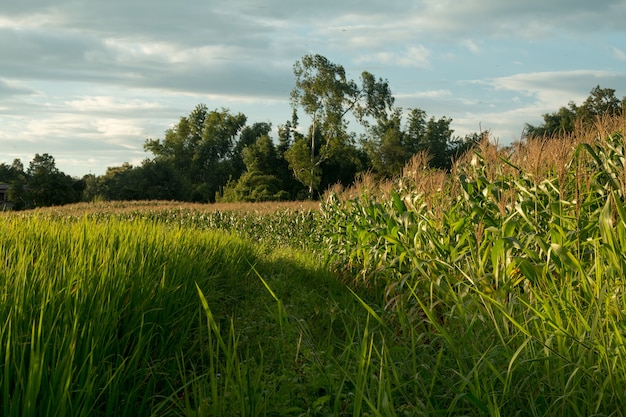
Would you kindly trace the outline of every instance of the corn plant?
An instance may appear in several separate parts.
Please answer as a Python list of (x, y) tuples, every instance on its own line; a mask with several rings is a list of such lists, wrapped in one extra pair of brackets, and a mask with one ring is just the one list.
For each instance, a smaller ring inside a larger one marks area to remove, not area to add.
[(443, 406), (431, 396), (448, 399), (444, 414), (509, 415), (520, 411), (521, 403), (530, 403), (530, 415), (621, 415), (625, 398), (618, 386), (624, 383), (623, 360), (623, 273), (625, 265), (624, 146), (621, 132), (595, 142), (575, 145), (566, 164), (546, 173), (527, 172), (504, 156), (488, 159), (481, 151), (456, 168), (455, 174), (440, 192), (446, 196), (446, 207), (435, 212), (424, 196), (406, 178), (398, 181), (385, 198), (365, 194), (345, 200), (330, 194), (322, 208), (334, 263), (355, 278), (350, 284), (376, 287), (382, 296), (372, 301), (387, 307), (396, 333), (412, 335), (412, 328), (422, 329), (427, 343), (439, 353), (430, 391), (431, 401), (421, 405), (425, 408)]

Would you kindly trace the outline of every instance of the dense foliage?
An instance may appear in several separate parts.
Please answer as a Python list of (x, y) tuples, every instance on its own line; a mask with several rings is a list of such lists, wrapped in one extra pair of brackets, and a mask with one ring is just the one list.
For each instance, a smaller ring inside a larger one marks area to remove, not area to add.
[(530, 139), (507, 151), (485, 142), (451, 171), (423, 168), (426, 156), (418, 154), (405, 168), (403, 178), (383, 183), (365, 175), (355, 187), (327, 192), (320, 208), (309, 205), (187, 205), (153, 202), (84, 204), (26, 212), (4, 213), (0, 227), (3, 267), (0, 271), (0, 406), (5, 416), (59, 415), (248, 416), (361, 416), (438, 415), (624, 416), (626, 408), (626, 345), (624, 275), (626, 267), (626, 174), (624, 165), (626, 117), (599, 120), (598, 126), (560, 139)]
[[(9, 185), (7, 200), (10, 204), (9, 207), (17, 210), (38, 207), (68, 204), (80, 201), (85, 187), (84, 181), (75, 179), (58, 170), (54, 158), (50, 155), (45, 153), (36, 155), (30, 163), (28, 169), (24, 170), (23, 165), (19, 159), (14, 160), (11, 165), (0, 164), (0, 183), (5, 183)], [(5, 202), (0, 200), (0, 204)], [(5, 207), (0, 206), (0, 210)]]
[[(12, 165), (0, 164), (0, 182), (11, 185), (13, 208), (19, 209), (97, 200), (172, 200), (194, 202), (237, 201), (277, 201), (315, 199), (326, 189), (335, 184), (349, 185), (363, 172), (372, 171), (382, 178), (397, 175), (415, 152), (427, 150), (433, 157), (430, 162), (433, 167), (449, 169), (453, 160), (475, 145), (483, 133), (470, 134), (464, 138), (453, 136), (450, 118), (429, 119), (422, 109), (407, 109), (404, 123), (405, 110), (394, 106), (394, 98), (387, 82), (364, 70), (358, 83), (348, 77), (343, 67), (319, 55), (306, 55), (294, 65), (295, 87), (291, 94), (293, 110), (292, 117), (277, 129), (278, 137), (276, 141), (270, 137), (272, 126), (269, 122), (258, 122), (248, 126), (246, 115), (223, 108), (211, 110), (201, 103), (165, 133), (163, 138), (145, 140), (144, 148), (148, 157), (138, 166), (127, 163), (109, 168), (103, 176), (87, 175), (79, 181), (57, 171), (52, 157), (47, 154), (36, 156), (32, 163), (38, 167), (25, 171), (18, 159)], [(302, 111), (311, 123), (307, 126), (300, 126), (298, 111)]]
[[(37, 154), (26, 171), (20, 160), (0, 165), (0, 183), (9, 184), (8, 205), (3, 202), (3, 208), (23, 209), (84, 201), (107, 200), (171, 200), (192, 202), (277, 201), (316, 199), (327, 189), (337, 184), (348, 186), (365, 173), (372, 173), (379, 179), (397, 177), (416, 153), (425, 152), (430, 155), (425, 166), (449, 171), (455, 162), (487, 136), (487, 132), (474, 132), (463, 137), (455, 136), (451, 127), (452, 119), (444, 116), (438, 119), (418, 108), (404, 109), (397, 107), (388, 82), (366, 71), (361, 72), (358, 82), (349, 78), (344, 68), (320, 55), (306, 55), (294, 64), (295, 86), (290, 96), (293, 109), (292, 117), (277, 128), (278, 139), (271, 138), (272, 125), (266, 121), (247, 125), (247, 116), (224, 108), (211, 110), (201, 103), (159, 139), (146, 139), (144, 147), (148, 157), (139, 165), (124, 164), (108, 168), (104, 176), (87, 175), (80, 179), (72, 178), (57, 170), (53, 156)], [(581, 106), (571, 102), (554, 113), (543, 115), (544, 123), (537, 126), (526, 125), (524, 139), (548, 137), (570, 134), (578, 128), (585, 129), (593, 126), (598, 117), (621, 116), (626, 98), (619, 100), (612, 89), (596, 86)], [(304, 114), (310, 125), (301, 126), (298, 110)]]
[(526, 137), (549, 137), (557, 135), (564, 135), (573, 133), (578, 128), (588, 128), (595, 124), (598, 117), (612, 117), (621, 115), (626, 107), (626, 96), (620, 100), (615, 95), (615, 90), (610, 88), (603, 88), (597, 86), (592, 89), (588, 98), (580, 106), (571, 100), (567, 106), (561, 107), (558, 111), (543, 115), (544, 122), (536, 127), (527, 123), (525, 131)]
[[(626, 188), (624, 132), (626, 125), (622, 116), (618, 128), (599, 132), (603, 136), (529, 141), (509, 153), (501, 153), (487, 143), (469, 159), (457, 165), (453, 174), (430, 189), (423, 177), (402, 179), (384, 190), (363, 188), (344, 197), (334, 192), (327, 197), (323, 209), (331, 256), (352, 286), (370, 289), (377, 306), (384, 306), (391, 318), (378, 320), (383, 328), (394, 328), (401, 346), (382, 337), (374, 350), (385, 353), (385, 363), (394, 364), (387, 373), (396, 404), (410, 404), (418, 413), (444, 415), (623, 415), (626, 399), (620, 387), (626, 383), (624, 363), (626, 343), (624, 281), (626, 266)], [(418, 353), (429, 351), (432, 355), (430, 361)], [(412, 365), (403, 358), (412, 355)]]

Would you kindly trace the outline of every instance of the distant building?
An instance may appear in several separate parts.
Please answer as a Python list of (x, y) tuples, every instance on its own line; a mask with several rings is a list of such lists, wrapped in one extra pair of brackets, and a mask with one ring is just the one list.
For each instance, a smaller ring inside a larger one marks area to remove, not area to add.
[(12, 208), (12, 204), (8, 199), (9, 184), (4, 183), (0, 183), (0, 210), (5, 210), (10, 209)]

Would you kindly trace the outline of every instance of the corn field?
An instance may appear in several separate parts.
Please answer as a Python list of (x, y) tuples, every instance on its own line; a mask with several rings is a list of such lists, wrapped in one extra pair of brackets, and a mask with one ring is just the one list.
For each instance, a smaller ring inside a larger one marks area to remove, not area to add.
[(487, 141), (455, 165), (451, 173), (425, 169), (427, 155), (416, 155), (400, 178), (382, 182), (365, 175), (355, 187), (329, 190), (321, 203), (280, 206), (199, 206), (157, 202), (88, 204), (1, 215), (0, 238), (0, 408), (3, 416), (235, 416), (622, 416), (626, 414), (626, 334), (624, 281), (626, 266), (626, 174), (624, 168), (626, 119), (601, 120), (596, 127), (563, 138), (537, 139), (503, 148)]
[[(472, 415), (623, 415), (626, 406), (624, 397), (626, 340), (624, 283), (626, 267), (626, 216), (623, 130), (590, 140), (544, 140), (504, 151), (487, 142), (455, 167), (451, 175), (442, 177), (436, 172), (421, 172), (419, 178), (404, 177), (383, 189), (367, 187), (328, 193), (323, 207), (325, 232), (333, 263), (349, 286), (365, 288), (390, 317), (384, 324), (403, 336), (420, 341), (408, 351), (431, 350), (432, 360), (414, 365), (410, 373), (427, 390), (403, 392), (399, 397), (420, 399), (411, 403), (417, 414)], [(389, 344), (387, 363), (399, 364)], [(397, 379), (399, 392), (415, 385)], [(401, 369), (390, 371), (389, 377), (401, 374)]]

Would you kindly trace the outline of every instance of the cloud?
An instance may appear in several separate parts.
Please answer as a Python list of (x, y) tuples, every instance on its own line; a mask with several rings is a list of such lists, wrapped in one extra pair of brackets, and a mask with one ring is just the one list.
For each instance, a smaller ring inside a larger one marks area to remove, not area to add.
[(136, 121), (118, 118), (100, 118), (93, 121), (92, 125), (98, 137), (109, 138), (111, 139), (109, 143), (134, 150), (138, 149), (137, 144), (130, 144), (124, 139), (129, 137), (140, 138), (144, 136), (144, 130), (142, 126), (137, 124)]
[(522, 127), (527, 123), (536, 124), (541, 122), (541, 115), (557, 111), (561, 107), (565, 106), (571, 101), (580, 104), (589, 96), (591, 90), (597, 85), (606, 88), (614, 88), (617, 92), (626, 90), (626, 74), (618, 72), (605, 70), (571, 70), (567, 71), (552, 71), (521, 73), (508, 76), (469, 81), (465, 84), (488, 89), (477, 94), (483, 98), (491, 97), (490, 106), (484, 111), (480, 111), (478, 106), (468, 106), (466, 116), (454, 120), (468, 126), (472, 120), (482, 120), (488, 128), (492, 129), (497, 136), (506, 140), (515, 138), (515, 133), (511, 129), (512, 125)]
[(59, 14), (52, 11), (42, 11), (42, 9), (34, 10), (29, 11), (22, 3), (19, 8), (12, 13), (8, 5), (3, 5), (3, 12), (8, 14), (0, 14), (0, 29), (10, 29), (17, 30), (34, 29), (62, 24), (65, 19)]
[(402, 99), (413, 98), (427, 98), (432, 99), (439, 98), (448, 97), (452, 96), (452, 92), (447, 89), (442, 89), (438, 90), (434, 90), (420, 91), (412, 93), (408, 93), (396, 94), (396, 98)]
[(23, 95), (31, 95), (36, 94), (36, 91), (30, 88), (23, 83), (18, 81), (13, 81), (0, 79), (0, 100), (8, 96)]
[(401, 52), (392, 52), (384, 51), (369, 55), (364, 55), (355, 59), (355, 64), (370, 63), (378, 63), (390, 65), (396, 65), (404, 67), (425, 68), (430, 68), (430, 51), (422, 45), (419, 45), (410, 47)]
[(163, 106), (157, 102), (139, 99), (125, 99), (109, 96), (86, 96), (77, 99), (66, 101), (65, 104), (69, 109), (82, 112), (101, 113), (140, 111), (159, 109)]
[(524, 95), (535, 97), (538, 103), (544, 105), (554, 111), (572, 101), (579, 102), (585, 99), (595, 85), (620, 87), (626, 90), (626, 74), (607, 70), (572, 70), (567, 71), (537, 72), (516, 74), (511, 76), (493, 78), (475, 82), (486, 84), (497, 90), (505, 90), (517, 92)]
[[(281, 0), (189, 0), (182, 3), (162, 0), (92, 0), (84, 3), (71, 0), (32, 0), (7, 2), (0, 12), (0, 141), (2, 151), (31, 142), (38, 152), (52, 151), (58, 161), (79, 165), (76, 150), (84, 154), (84, 160), (120, 161), (136, 158), (146, 137), (156, 137), (200, 102), (214, 108), (225, 106), (249, 116), (251, 120), (278, 123), (290, 117), (289, 95), (294, 83), (292, 65), (305, 54), (319, 53), (346, 67), (354, 79), (364, 68), (388, 79), (400, 105), (423, 108), (431, 114), (452, 116), (458, 125), (476, 129), (477, 121), (491, 122), (505, 133), (534, 117), (586, 96), (596, 84), (616, 89), (621, 95), (626, 89), (623, 73), (607, 71), (626, 58), (622, 47), (596, 48), (608, 39), (623, 39), (626, 4), (623, 0), (566, 0), (510, 2), (499, 0), (341, 0), (292, 0), (288, 4)], [(570, 56), (564, 65), (553, 52), (566, 41)], [(613, 61), (601, 62), (610, 54)]]
[(425, 0), (420, 3), (420, 13), (413, 16), (417, 19), (415, 26), (420, 28), (422, 32), (435, 31), (438, 37), (453, 37), (466, 33), (512, 37), (539, 38), (556, 35), (560, 32), (574, 32), (579, 33), (581, 29), (590, 32), (600, 32), (609, 29), (624, 32), (623, 20), (626, 15), (626, 6), (622, 0), (608, 0), (601, 2), (591, 2), (584, 0), (555, 0), (548, 2), (541, 0), (529, 0), (522, 2), (507, 2), (496, 0)]
[(473, 40), (469, 39), (466, 39), (461, 42), (463, 46), (465, 46), (468, 50), (474, 54), (480, 53), (480, 49), (478, 45)]
[(621, 61), (626, 61), (626, 52), (616, 47), (612, 47), (613, 57), (618, 60)]

